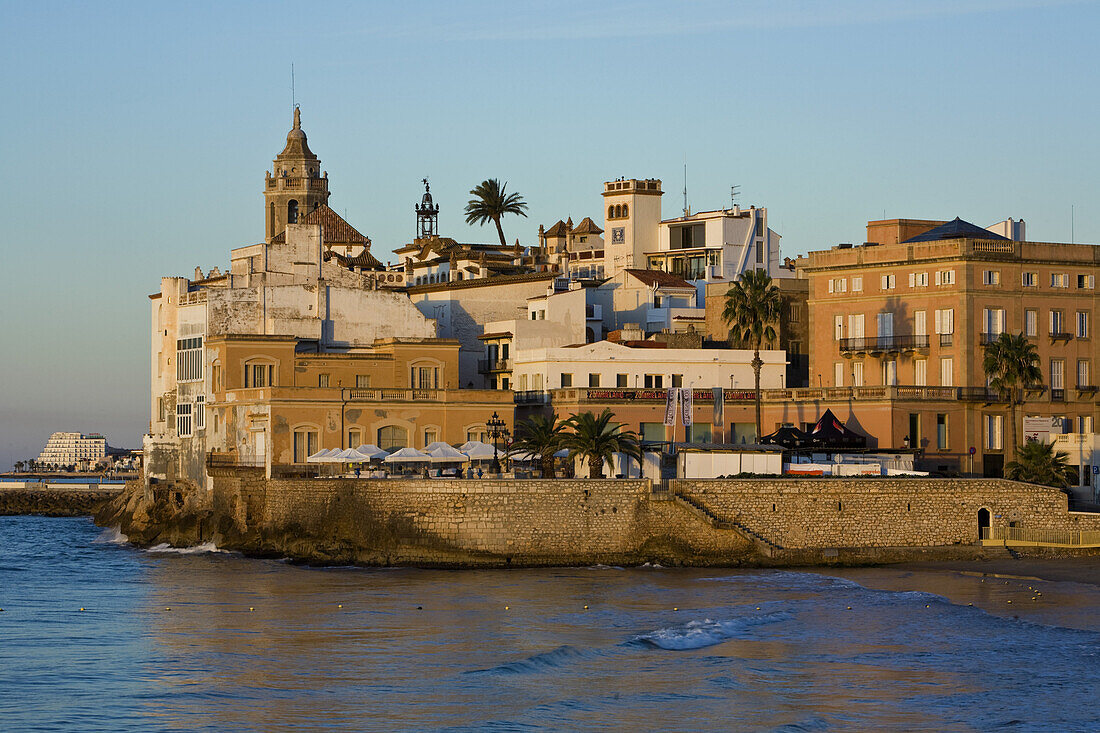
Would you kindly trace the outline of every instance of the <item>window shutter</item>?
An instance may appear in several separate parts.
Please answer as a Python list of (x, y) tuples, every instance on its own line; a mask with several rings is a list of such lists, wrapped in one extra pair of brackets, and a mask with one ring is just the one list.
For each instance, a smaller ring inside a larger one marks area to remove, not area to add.
[(938, 309), (935, 312), (935, 333), (938, 335), (943, 333), (942, 325), (943, 317), (942, 319), (943, 311)]
[(914, 273), (909, 273), (909, 287), (915, 287), (916, 279), (916, 274)]
[(834, 281), (833, 279), (829, 279), (828, 284), (828, 293), (834, 293)]

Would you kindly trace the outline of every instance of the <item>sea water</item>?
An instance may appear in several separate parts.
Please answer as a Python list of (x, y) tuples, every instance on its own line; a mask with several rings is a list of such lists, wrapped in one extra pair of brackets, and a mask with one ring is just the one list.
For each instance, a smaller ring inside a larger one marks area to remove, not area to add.
[(1100, 680), (1100, 593), (1094, 586), (940, 573), (910, 573), (885, 569), (836, 573), (753, 570), (590, 567), (586, 568), (480, 571), (306, 567), (223, 552), (212, 544), (181, 550), (160, 546), (143, 551), (85, 519), (0, 518), (0, 731), (89, 731), (103, 730), (208, 731), (372, 730), (521, 731), (564, 730), (1004, 730), (1100, 731), (1100, 713), (1094, 701)]

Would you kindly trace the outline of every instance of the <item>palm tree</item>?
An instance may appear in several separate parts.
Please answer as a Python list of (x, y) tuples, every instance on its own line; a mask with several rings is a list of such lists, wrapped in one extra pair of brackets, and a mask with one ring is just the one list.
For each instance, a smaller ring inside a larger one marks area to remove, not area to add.
[(562, 435), (562, 445), (570, 450), (570, 460), (579, 455), (589, 464), (589, 478), (602, 478), (604, 462), (611, 462), (615, 453), (623, 453), (641, 462), (641, 450), (638, 436), (634, 431), (625, 429), (620, 424), (612, 422), (613, 413), (607, 408), (598, 416), (591, 412), (585, 412), (571, 417), (564, 422), (572, 430)]
[(501, 217), (506, 214), (516, 214), (526, 217), (527, 205), (522, 196), (517, 193), (506, 194), (506, 182), (502, 186), (497, 179), (486, 179), (469, 192), (473, 197), (465, 207), (466, 223), (483, 225), (490, 220), (494, 222), (502, 246), (508, 245), (501, 225)]
[(1064, 452), (1055, 452), (1053, 444), (1035, 441), (1031, 441), (1020, 447), (1018, 457), (1006, 465), (1005, 476), (1009, 479), (1059, 488), (1066, 488), (1069, 484), (1069, 476), (1071, 468), (1068, 463), (1068, 454)]
[(509, 453), (528, 453), (539, 456), (541, 470), (543, 478), (555, 478), (554, 453), (561, 448), (566, 427), (564, 423), (558, 421), (556, 415), (549, 417), (536, 414), (515, 424), (515, 437)]
[(990, 387), (1007, 394), (1009, 413), (1009, 441), (1011, 458), (1015, 459), (1017, 451), (1016, 406), (1024, 402), (1024, 392), (1023, 387), (1040, 382), (1042, 378), (1036, 347), (1022, 333), (1015, 335), (1005, 332), (984, 347), (983, 367), (989, 379)]
[(783, 296), (766, 271), (761, 269), (742, 272), (738, 281), (734, 282), (726, 293), (723, 318), (730, 327), (729, 334), (731, 345), (754, 349), (754, 357), (751, 363), (754, 373), (756, 434), (758, 441), (762, 434), (761, 407), (761, 370), (763, 363), (760, 357), (760, 350), (765, 344), (769, 345), (777, 338), (773, 325), (778, 322), (782, 310)]

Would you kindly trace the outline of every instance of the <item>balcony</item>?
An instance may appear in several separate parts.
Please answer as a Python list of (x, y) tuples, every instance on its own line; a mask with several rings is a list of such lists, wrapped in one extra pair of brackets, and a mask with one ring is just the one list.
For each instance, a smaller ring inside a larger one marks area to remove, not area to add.
[(991, 344), (1000, 338), (1000, 333), (984, 332), (980, 334), (980, 345), (984, 346)]
[(953, 333), (947, 333), (945, 334), (939, 334), (939, 342), (941, 347), (948, 347), (953, 346)]
[(508, 371), (512, 370), (512, 359), (484, 359), (478, 361), (478, 371), (483, 374)]
[(524, 405), (534, 405), (549, 404), (551, 401), (549, 392), (541, 390), (529, 390), (527, 391), (518, 391), (514, 393), (514, 400), (515, 404)]
[[(800, 403), (826, 401), (868, 401), (935, 402), (978, 401), (991, 404), (1007, 402), (1007, 396), (984, 387), (971, 388), (905, 385), (883, 386), (768, 389), (762, 390), (761, 398), (764, 403)], [(539, 394), (543, 405), (552, 402), (567, 405), (618, 403), (664, 403), (668, 390), (659, 388), (562, 388)], [(750, 404), (755, 401), (755, 391), (750, 389), (723, 389), (726, 406)], [(696, 404), (713, 404), (713, 391), (707, 388), (693, 390), (693, 399)], [(516, 402), (521, 401), (519, 395), (524, 393), (517, 393)]]
[(1053, 402), (1065, 402), (1065, 389), (1061, 388), (1051, 388), (1050, 399)]
[(907, 336), (889, 336), (870, 338), (854, 338), (840, 339), (840, 351), (850, 353), (856, 352), (863, 353), (885, 353), (907, 351), (928, 348), (930, 339), (925, 335), (909, 335)]
[(1008, 396), (1000, 391), (987, 387), (958, 387), (958, 398), (960, 401), (973, 402), (981, 402), (987, 404), (1008, 402)]
[(1067, 342), (1073, 338), (1073, 336), (1071, 333), (1060, 331), (1053, 331), (1049, 333), (1050, 341), (1057, 341), (1061, 340)]

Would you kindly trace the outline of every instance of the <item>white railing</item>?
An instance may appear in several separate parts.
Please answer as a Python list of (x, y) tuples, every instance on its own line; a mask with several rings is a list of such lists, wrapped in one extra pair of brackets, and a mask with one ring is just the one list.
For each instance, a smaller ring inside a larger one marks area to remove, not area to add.
[(1007, 545), (1023, 545), (1073, 547), (1100, 547), (1100, 530), (1058, 530), (1016, 527), (982, 527), (982, 540), (997, 541), (1002, 541)]

